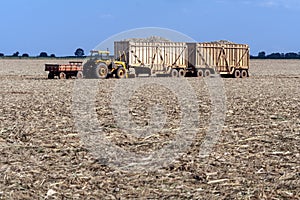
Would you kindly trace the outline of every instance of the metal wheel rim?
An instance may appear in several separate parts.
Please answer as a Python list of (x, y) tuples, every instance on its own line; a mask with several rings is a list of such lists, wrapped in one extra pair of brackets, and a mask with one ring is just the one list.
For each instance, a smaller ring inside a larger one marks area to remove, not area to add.
[(108, 73), (107, 72), (105, 68), (100, 68), (99, 70), (99, 74), (100, 76), (104, 76)]

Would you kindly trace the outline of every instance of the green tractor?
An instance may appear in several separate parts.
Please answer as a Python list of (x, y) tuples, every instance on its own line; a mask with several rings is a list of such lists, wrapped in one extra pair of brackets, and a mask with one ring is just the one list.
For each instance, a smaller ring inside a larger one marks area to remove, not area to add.
[(127, 76), (127, 70), (128, 70), (125, 62), (113, 60), (110, 56), (110, 52), (109, 51), (91, 50), (91, 55), (88, 61), (84, 64), (83, 69), (83, 73), (84, 77), (89, 78), (93, 78), (104, 79), (113, 77), (118, 78), (126, 78)]

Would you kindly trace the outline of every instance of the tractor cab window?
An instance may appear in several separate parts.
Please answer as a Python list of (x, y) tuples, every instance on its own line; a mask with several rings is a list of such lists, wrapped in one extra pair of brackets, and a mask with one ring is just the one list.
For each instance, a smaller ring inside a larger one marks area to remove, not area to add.
[(110, 60), (110, 52), (108, 51), (104, 51), (92, 50), (91, 52), (91, 56), (93, 57), (97, 57), (98, 59), (105, 60)]

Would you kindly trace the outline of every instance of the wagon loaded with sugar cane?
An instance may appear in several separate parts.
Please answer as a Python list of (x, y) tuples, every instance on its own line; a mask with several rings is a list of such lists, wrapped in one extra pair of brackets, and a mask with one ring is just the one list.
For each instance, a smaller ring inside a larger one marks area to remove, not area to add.
[(226, 41), (220, 41), (216, 42), (196, 43), (187, 43), (188, 47), (188, 54), (189, 68), (194, 69), (195, 76), (208, 76), (212, 73), (216, 72), (222, 76), (232, 76), (236, 78), (244, 78), (249, 76), (249, 67), (250, 55), (249, 46), (245, 44), (237, 44)]
[(217, 73), (223, 76), (232, 76), (236, 78), (243, 78), (248, 77), (249, 61), (250, 56), (249, 51), (249, 46), (245, 44), (237, 44), (225, 41), (198, 43), (172, 42), (157, 42), (123, 41), (116, 41), (114, 44), (114, 51), (115, 59), (125, 62), (129, 68), (134, 69), (134, 73), (138, 76), (141, 74), (156, 75), (168, 75), (174, 77), (195, 76), (202, 77)]

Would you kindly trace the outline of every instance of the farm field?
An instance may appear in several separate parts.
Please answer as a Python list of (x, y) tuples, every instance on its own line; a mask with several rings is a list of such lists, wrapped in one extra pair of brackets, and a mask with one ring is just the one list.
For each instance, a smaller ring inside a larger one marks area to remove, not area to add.
[[(156, 170), (126, 170), (103, 163), (87, 146), (76, 128), (76, 118), (73, 113), (75, 79), (61, 80), (48, 80), (44, 67), (44, 63), (56, 63), (68, 62), (67, 60), (25, 59), (0, 59), (0, 96), (1, 100), (0, 119), (0, 199), (132, 199), (141, 198), (160, 199), (164, 198), (187, 199), (300, 199), (300, 107), (300, 60), (250, 60), (250, 77), (245, 79), (222, 78), (226, 100), (225, 120), (217, 142), (208, 156), (199, 156), (201, 146), (210, 123), (212, 107), (207, 79), (215, 78), (185, 78), (191, 87), (196, 97), (199, 121), (194, 140), (182, 154), (172, 162), (166, 163)], [(181, 118), (180, 100), (166, 88), (162, 87), (159, 82), (169, 78), (158, 78), (158, 84), (149, 84), (142, 88), (138, 88), (130, 99), (128, 106), (134, 122), (142, 127), (148, 125), (151, 117), (151, 112), (148, 108), (161, 104), (166, 113), (166, 122), (159, 133), (142, 138), (135, 137), (118, 126), (111, 107), (112, 92), (120, 80), (110, 79), (97, 81), (95, 111), (105, 136), (111, 143), (129, 151), (139, 153), (158, 150), (175, 137)], [(181, 80), (177, 79), (178, 88), (184, 90), (181, 86)], [(147, 78), (138, 78), (142, 80), (147, 83)], [(125, 84), (124, 89), (132, 86)], [(84, 83), (89, 80), (80, 80)], [(183, 101), (189, 98), (188, 94)]]

